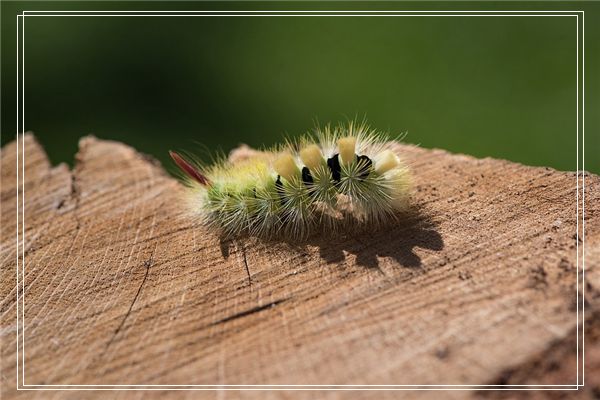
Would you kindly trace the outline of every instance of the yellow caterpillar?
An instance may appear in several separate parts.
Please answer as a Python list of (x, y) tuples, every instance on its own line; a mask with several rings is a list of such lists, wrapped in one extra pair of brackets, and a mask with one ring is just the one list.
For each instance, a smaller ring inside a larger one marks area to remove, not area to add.
[(235, 160), (222, 160), (207, 168), (189, 161), (176, 152), (170, 152), (172, 159), (185, 174), (185, 181), (191, 188), (192, 212), (199, 215), (205, 223), (220, 230), (226, 238), (245, 234), (266, 238), (280, 237), (302, 239), (316, 232), (330, 233), (358, 225), (383, 225), (407, 208), (410, 183), (410, 170), (391, 149), (385, 136), (362, 124), (350, 123), (333, 128), (328, 126), (298, 140), (263, 151), (253, 151)]

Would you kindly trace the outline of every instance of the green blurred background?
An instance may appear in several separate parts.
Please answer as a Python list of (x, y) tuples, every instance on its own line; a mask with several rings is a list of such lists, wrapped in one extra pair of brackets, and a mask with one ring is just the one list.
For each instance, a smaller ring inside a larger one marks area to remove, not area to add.
[[(92, 133), (100, 138), (120, 140), (154, 156), (169, 166), (167, 149), (230, 149), (242, 142), (255, 146), (274, 144), (284, 135), (301, 135), (316, 124), (365, 117), (373, 127), (396, 134), (407, 132), (406, 141), (430, 148), (437, 147), (481, 157), (490, 156), (565, 170), (576, 170), (576, 17), (49, 17), (27, 17), (25, 28), (25, 129), (34, 131), (54, 163), (73, 162), (79, 137)], [(16, 13), (21, 10), (163, 10), (228, 9), (232, 10), (333, 9), (529, 10), (548, 9), (586, 10), (586, 169), (600, 173), (600, 161), (592, 156), (598, 147), (598, 83), (599, 3), (481, 2), (280, 3), (116, 2), (44, 2), (2, 2), (2, 144), (15, 139), (16, 64)]]

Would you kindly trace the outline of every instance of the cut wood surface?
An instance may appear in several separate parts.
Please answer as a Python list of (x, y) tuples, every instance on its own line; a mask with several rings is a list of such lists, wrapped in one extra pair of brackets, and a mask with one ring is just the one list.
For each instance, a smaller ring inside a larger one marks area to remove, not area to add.
[[(585, 276), (577, 286), (577, 259), (583, 267), (583, 191), (579, 196), (579, 247), (577, 231), (577, 174), (397, 144), (398, 153), (412, 166), (415, 183), (411, 200), (418, 214), (378, 231), (312, 238), (305, 243), (265, 242), (252, 238), (225, 241), (187, 217), (180, 196), (184, 188), (156, 162), (124, 144), (87, 137), (81, 140), (73, 171), (63, 164), (53, 167), (32, 134), (23, 135), (24, 157), (14, 141), (3, 148), (1, 163), (2, 236), (0, 302), (2, 325), (1, 398), (143, 398), (170, 396), (174, 398), (338, 398), (397, 397), (408, 392), (330, 391), (291, 391), (289, 387), (260, 391), (143, 391), (15, 390), (24, 385), (575, 385), (583, 380), (583, 362), (577, 363), (577, 332), (586, 332), (585, 386), (576, 392), (447, 391), (443, 398), (599, 396), (600, 392), (600, 177), (585, 173)], [(24, 200), (24, 225), (17, 226), (17, 203)], [(409, 396), (439, 398), (441, 392), (414, 391)], [(17, 155), (25, 172), (17, 186)], [(17, 262), (26, 261), (17, 287)], [(17, 375), (17, 348), (22, 361)]]

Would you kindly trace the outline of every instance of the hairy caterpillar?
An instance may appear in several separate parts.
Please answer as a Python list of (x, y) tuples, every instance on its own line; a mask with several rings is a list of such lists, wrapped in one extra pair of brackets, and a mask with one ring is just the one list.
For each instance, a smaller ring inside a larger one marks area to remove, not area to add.
[(192, 162), (175, 152), (170, 152), (172, 159), (185, 174), (185, 182), (191, 189), (192, 211), (202, 217), (204, 222), (220, 230), (226, 238), (245, 234), (266, 238), (280, 237), (302, 239), (317, 231), (330, 232), (360, 225), (383, 225), (407, 208), (410, 183), (410, 170), (391, 149), (384, 135), (362, 124), (350, 123), (332, 128), (328, 126), (298, 140), (263, 151), (252, 151), (235, 161), (223, 159), (208, 167)]

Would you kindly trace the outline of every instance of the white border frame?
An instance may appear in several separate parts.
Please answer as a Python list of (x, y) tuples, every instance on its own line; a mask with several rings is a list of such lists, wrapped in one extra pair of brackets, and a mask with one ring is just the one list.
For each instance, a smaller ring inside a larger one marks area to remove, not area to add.
[[(16, 285), (17, 307), (17, 390), (206, 390), (328, 390), (367, 390), (371, 391), (390, 390), (577, 390), (585, 384), (585, 300), (585, 244), (585, 154), (584, 115), (585, 100), (584, 81), (585, 66), (584, 11), (543, 10), (531, 11), (451, 11), (447, 10), (431, 11), (399, 11), (395, 10), (377, 11), (301, 11), (253, 11), (249, 10), (235, 11), (71, 11), (22, 11), (17, 17), (17, 132), (23, 132), (25, 124), (25, 110), (24, 81), (25, 17), (54, 16), (76, 17), (74, 16), (156, 17), (174, 16), (229, 17), (286, 16), (340, 17), (355, 16), (388, 17), (432, 16), (445, 17), (458, 16), (469, 17), (480, 16), (485, 17), (514, 16), (577, 17), (577, 60), (576, 64), (577, 88), (577, 133), (576, 206), (577, 214), (576, 253), (577, 331), (577, 383), (572, 385), (462, 385), (458, 384), (420, 385), (226, 385), (199, 385), (117, 384), (113, 385), (93, 384), (59, 384), (37, 385), (25, 384), (25, 354), (24, 327), (25, 259), (25, 195), (24, 191), (25, 173), (25, 148), (23, 139), (19, 148), (19, 136), (17, 136), (17, 233), (16, 237), (17, 249)], [(582, 177), (582, 279), (582, 298), (579, 297), (580, 274), (579, 263), (579, 184), (580, 172)], [(582, 304), (582, 374), (581, 384), (579, 372), (580, 361), (579, 308), (580, 300)], [(579, 168), (579, 126), (580, 116), (582, 124), (581, 128), (582, 140), (582, 169)], [(579, 86), (580, 60), (580, 34), (582, 47), (581, 56), (581, 98), (582, 102), (581, 115), (579, 106), (580, 96)], [(21, 178), (19, 180), (19, 159), (21, 155)], [(21, 302), (21, 321), (19, 321), (19, 302)], [(22, 295), (19, 294), (19, 283), (22, 285)], [(19, 378), (19, 366), (21, 366), (21, 382)], [(21, 205), (21, 218), (19, 218), (19, 205)], [(19, 243), (22, 247), (19, 255)], [(24, 278), (19, 282), (19, 276)], [(579, 23), (581, 16), (581, 30)], [(19, 343), (19, 331), (21, 338)]]

